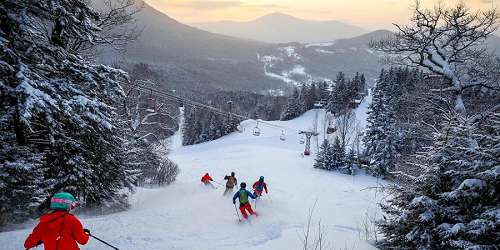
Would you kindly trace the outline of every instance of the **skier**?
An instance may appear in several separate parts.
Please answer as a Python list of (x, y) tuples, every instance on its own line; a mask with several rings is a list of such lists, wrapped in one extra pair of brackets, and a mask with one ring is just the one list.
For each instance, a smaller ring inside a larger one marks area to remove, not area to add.
[(237, 183), (237, 179), (235, 177), (235, 173), (233, 172), (232, 171), (230, 176), (225, 175), (224, 180), (227, 180), (226, 184), (226, 188), (223, 195), (225, 196), (226, 195), (231, 192), (231, 194), (235, 185), (236, 187)]
[(83, 228), (81, 223), (73, 214), (69, 213), (72, 209), (76, 208), (78, 204), (74, 196), (68, 193), (63, 192), (61, 193), (56, 193), (51, 199), (50, 206), (51, 212), (42, 216), (39, 223), (25, 241), (24, 246), (27, 249), (33, 248), (43, 244), (45, 250), (78, 250), (79, 248), (78, 244), (85, 245), (89, 239), (90, 231)]
[(254, 194), (256, 197), (260, 197), (262, 194), (262, 193), (264, 189), (267, 195), (268, 192), (267, 185), (264, 181), (264, 176), (261, 176), (258, 181), (253, 184)]
[(208, 174), (210, 173), (206, 173), (201, 179), (201, 182), (207, 186), (212, 186), (210, 187), (217, 188), (210, 182), (213, 181), (212, 177)]
[(249, 219), (248, 218), (247, 210), (250, 215), (257, 215), (252, 209), (251, 205), (247, 197), (251, 197), (252, 199), (256, 199), (256, 195), (255, 197), (250, 191), (246, 190), (246, 183), (242, 182), (240, 185), (240, 189), (233, 197), (233, 204), (236, 204), (236, 199), (239, 199), (240, 205), (239, 209), (240, 209), (242, 215), (245, 219)]

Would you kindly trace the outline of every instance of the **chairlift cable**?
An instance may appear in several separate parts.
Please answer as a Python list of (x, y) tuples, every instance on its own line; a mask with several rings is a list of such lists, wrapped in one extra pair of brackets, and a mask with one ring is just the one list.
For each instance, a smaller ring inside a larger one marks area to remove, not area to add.
[(194, 106), (194, 107), (203, 109), (207, 111), (221, 115), (230, 115), (239, 118), (243, 120), (252, 120), (266, 126), (282, 130), (286, 130), (290, 131), (299, 132), (299, 130), (294, 129), (283, 126), (277, 125), (264, 121), (260, 119), (254, 119), (247, 116), (242, 115), (231, 112), (224, 111), (215, 107), (208, 105), (183, 97), (178, 96), (146, 86), (139, 84), (135, 85), (132, 87), (138, 87), (141, 91), (141, 89), (148, 90), (164, 98), (175, 101), (180, 102), (189, 106)]

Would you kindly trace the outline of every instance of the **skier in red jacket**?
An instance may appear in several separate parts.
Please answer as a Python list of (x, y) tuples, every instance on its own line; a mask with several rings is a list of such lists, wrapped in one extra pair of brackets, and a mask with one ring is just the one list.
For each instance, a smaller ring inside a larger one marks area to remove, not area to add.
[(258, 181), (253, 184), (254, 194), (255, 196), (259, 197), (261, 196), (263, 191), (265, 190), (266, 194), (268, 193), (267, 185), (264, 181), (264, 176), (261, 176)]
[(83, 228), (81, 222), (73, 215), (68, 212), (77, 206), (76, 199), (70, 193), (57, 193), (52, 197), (50, 207), (53, 211), (45, 215), (41, 216), (39, 223), (25, 241), (24, 246), (27, 249), (33, 248), (39, 245), (43, 244), (45, 250), (79, 250), (78, 244), (84, 245), (88, 242), (90, 231)]
[(208, 174), (210, 173), (206, 173), (201, 179), (201, 182), (206, 185), (209, 186), (210, 186), (215, 189), (216, 187), (210, 182), (213, 181), (212, 177)]

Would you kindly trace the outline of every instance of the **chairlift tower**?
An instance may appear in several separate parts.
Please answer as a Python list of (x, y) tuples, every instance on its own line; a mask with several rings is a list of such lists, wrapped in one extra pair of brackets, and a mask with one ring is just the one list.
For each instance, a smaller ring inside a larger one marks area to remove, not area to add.
[(306, 137), (306, 142), (305, 146), (304, 155), (309, 156), (311, 153), (310, 149), (311, 139), (313, 136), (317, 136), (320, 135), (316, 132), (310, 131), (299, 131), (299, 134), (305, 135)]

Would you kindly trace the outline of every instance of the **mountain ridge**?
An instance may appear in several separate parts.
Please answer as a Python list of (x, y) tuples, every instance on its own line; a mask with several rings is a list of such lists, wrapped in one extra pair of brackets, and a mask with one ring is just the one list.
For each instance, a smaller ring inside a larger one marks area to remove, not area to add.
[(328, 20), (324, 21), (303, 19), (279, 12), (274, 12), (249, 21), (237, 22), (239, 21), (223, 21), (194, 23), (188, 24), (194, 27), (214, 33), (264, 42), (271, 43), (280, 43), (299, 42), (303, 43), (331, 41), (343, 38), (348, 38), (357, 36), (367, 32), (366, 30), (356, 26), (339, 21), (333, 20)]
[(265, 43), (215, 34), (183, 24), (145, 3), (144, 8), (136, 16), (136, 25), (144, 28), (139, 38), (128, 45), (122, 55), (109, 50), (101, 56), (98, 61), (109, 64), (131, 64), (143, 62), (151, 65), (157, 70), (162, 71), (164, 76), (164, 84), (166, 88), (179, 89), (179, 88), (204, 90), (208, 89), (231, 90), (237, 89), (253, 91), (260, 91), (265, 89), (282, 88), (285, 84), (279, 81), (266, 77), (262, 72), (262, 67), (256, 56), (259, 51), (271, 45)]

